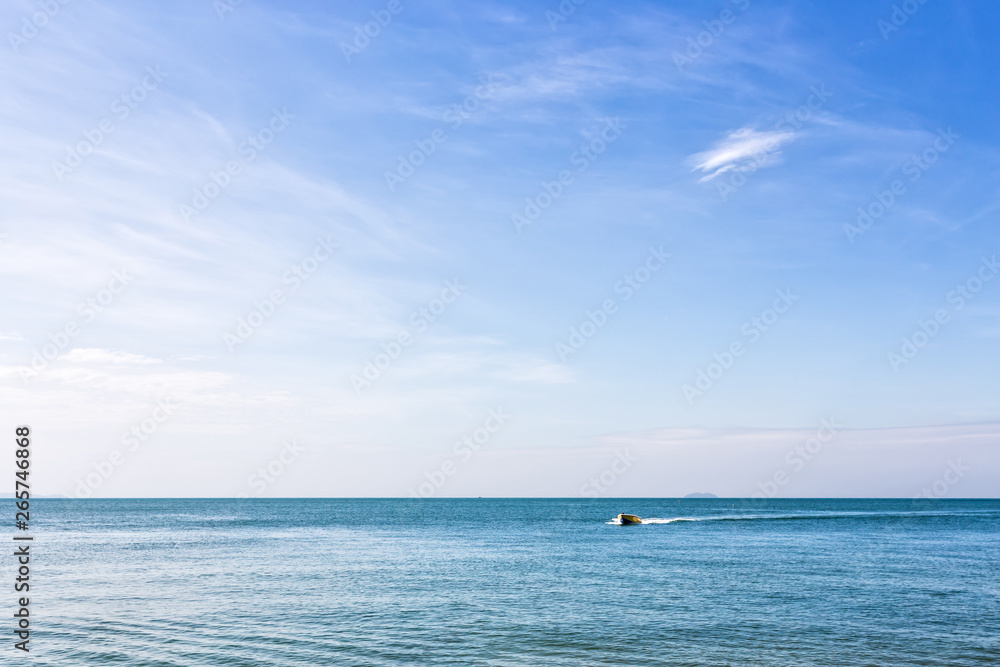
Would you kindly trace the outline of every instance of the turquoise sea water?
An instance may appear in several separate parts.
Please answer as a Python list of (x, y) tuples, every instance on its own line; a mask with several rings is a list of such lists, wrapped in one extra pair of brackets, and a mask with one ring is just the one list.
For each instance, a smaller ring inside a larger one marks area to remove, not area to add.
[[(297, 665), (977, 665), (1000, 664), (1000, 501), (807, 500), (770, 501), (763, 506), (720, 500), (41, 500), (33, 503), (32, 637), (30, 657), (14, 651), (9, 614), (3, 665)], [(626, 528), (606, 523), (621, 511), (665, 521)], [(3, 562), (6, 591), (15, 577), (12, 557)]]

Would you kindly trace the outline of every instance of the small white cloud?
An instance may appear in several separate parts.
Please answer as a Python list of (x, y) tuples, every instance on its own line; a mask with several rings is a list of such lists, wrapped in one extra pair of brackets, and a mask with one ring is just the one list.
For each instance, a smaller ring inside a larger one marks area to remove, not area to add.
[(777, 164), (781, 146), (800, 136), (793, 131), (769, 131), (759, 132), (749, 127), (745, 127), (730, 133), (708, 150), (692, 155), (689, 160), (693, 166), (692, 171), (710, 172), (699, 181), (703, 182), (709, 180), (738, 166), (741, 161), (753, 159), (757, 167), (768, 166)]
[(505, 381), (544, 384), (562, 384), (574, 382), (574, 374), (572, 370), (563, 365), (536, 360), (529, 362), (501, 369), (492, 373), (492, 377)]
[(19, 332), (15, 331), (10, 331), (8, 332), (0, 332), (0, 342), (21, 342), (26, 340)]
[(107, 364), (160, 364), (163, 360), (117, 350), (110, 350), (99, 348), (75, 348), (61, 358), (64, 360), (74, 363)]

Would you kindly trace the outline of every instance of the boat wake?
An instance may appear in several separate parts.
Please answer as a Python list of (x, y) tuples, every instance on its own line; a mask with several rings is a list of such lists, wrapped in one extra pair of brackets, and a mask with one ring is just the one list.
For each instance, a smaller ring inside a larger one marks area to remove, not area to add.
[[(699, 521), (722, 518), (723, 517), (704, 517), (700, 518), (680, 517), (673, 518), (643, 518), (640, 525), (649, 524), (667, 524), (676, 522)], [(622, 525), (618, 517), (606, 522), (609, 525)]]
[[(651, 524), (669, 524), (683, 522), (721, 521), (784, 521), (838, 519), (912, 518), (949, 517), (960, 515), (982, 515), (982, 512), (955, 513), (951, 512), (903, 511), (905, 512), (839, 512), (773, 515), (727, 515), (696, 517), (653, 518), (643, 518), (640, 525)], [(605, 523), (609, 525), (622, 525), (617, 517)]]

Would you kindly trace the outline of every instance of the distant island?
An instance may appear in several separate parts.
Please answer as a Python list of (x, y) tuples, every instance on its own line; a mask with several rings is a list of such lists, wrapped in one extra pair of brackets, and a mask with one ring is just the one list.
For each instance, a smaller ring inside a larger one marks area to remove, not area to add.
[(692, 493), (683, 497), (689, 499), (714, 499), (719, 497), (714, 494), (710, 493)]

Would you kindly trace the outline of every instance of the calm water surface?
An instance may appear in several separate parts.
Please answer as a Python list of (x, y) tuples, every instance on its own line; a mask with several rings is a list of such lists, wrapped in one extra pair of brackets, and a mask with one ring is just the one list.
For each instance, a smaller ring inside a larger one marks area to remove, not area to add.
[[(939, 501), (925, 505), (889, 500), (771, 501), (762, 507), (712, 500), (349, 500), (42, 500), (33, 503), (32, 653), (15, 664), (64, 666), (99, 665), (187, 666), (436, 665), (817, 665), (1000, 665), (1000, 501)], [(621, 527), (606, 523), (621, 511), (662, 520), (649, 525)], [(5, 582), (14, 580), (12, 557), (3, 560)]]

